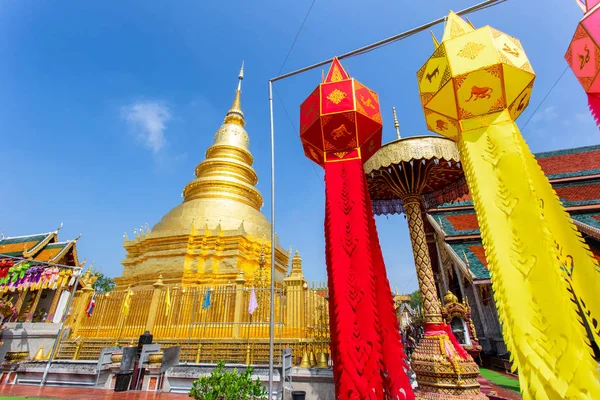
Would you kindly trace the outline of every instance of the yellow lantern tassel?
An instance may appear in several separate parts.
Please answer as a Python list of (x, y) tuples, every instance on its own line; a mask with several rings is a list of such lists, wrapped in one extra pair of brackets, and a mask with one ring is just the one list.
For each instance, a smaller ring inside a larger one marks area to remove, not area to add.
[(572, 294), (572, 300), (581, 306), (594, 340), (600, 346), (600, 297), (598, 293), (600, 286), (600, 267), (580, 233), (562, 204), (559, 198), (538, 164), (521, 135), (517, 139), (524, 155), (527, 165), (531, 172), (533, 186), (543, 208), (544, 217), (554, 238), (554, 244), (557, 249), (561, 270)]
[(600, 390), (595, 363), (585, 339), (586, 331), (577, 316), (577, 307), (569, 298), (554, 241), (552, 226), (540, 199), (535, 181), (538, 177), (527, 158), (533, 157), (523, 141), (515, 123), (506, 114), (493, 125), (462, 132), (458, 144), (465, 174), (478, 219), (506, 344), (519, 373), (523, 399), (600, 399)]

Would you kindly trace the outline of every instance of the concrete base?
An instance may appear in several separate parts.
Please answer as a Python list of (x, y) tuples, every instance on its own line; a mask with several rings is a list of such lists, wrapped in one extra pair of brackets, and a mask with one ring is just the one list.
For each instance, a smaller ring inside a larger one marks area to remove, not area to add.
[[(291, 390), (300, 390), (306, 392), (306, 399), (317, 400), (335, 400), (335, 391), (333, 377), (333, 373), (331, 369), (319, 369), (313, 368), (309, 369), (293, 368), (291, 373), (292, 387), (290, 391), (288, 387), (283, 393), (284, 398), (291, 399)], [(215, 364), (183, 364), (170, 368), (166, 373), (162, 389), (165, 392), (184, 393), (188, 393), (191, 387), (193, 382), (201, 376), (209, 376), (216, 366)], [(260, 379), (263, 384), (268, 385), (268, 366), (260, 365), (262, 366), (254, 366), (254, 371), (252, 379)], [(274, 371), (274, 389), (281, 393), (281, 371), (277, 367)], [(226, 370), (231, 370), (236, 367), (238, 370), (244, 370), (247, 365), (230, 365), (225, 366)], [(144, 390), (151, 390), (151, 387), (144, 386)]]
[[(166, 373), (163, 385), (163, 392), (188, 393), (192, 386), (192, 383), (200, 377), (210, 375), (216, 367), (216, 364), (181, 364), (170, 368)], [(251, 366), (255, 369), (252, 378), (254, 380), (259, 379), (264, 383), (268, 384), (269, 366)], [(275, 388), (280, 388), (281, 373), (279, 369), (275, 367), (273, 380)], [(241, 364), (227, 364), (224, 369), (230, 371), (236, 368), (240, 371), (245, 369), (247, 365)]]
[[(306, 369), (296, 367), (292, 369), (292, 390), (306, 391), (306, 399), (325, 400), (335, 400), (335, 390), (332, 369), (318, 369), (316, 368)], [(289, 397), (291, 400), (291, 392)]]
[(1, 339), (3, 343), (0, 347), (0, 360), (3, 360), (7, 351), (29, 351), (29, 357), (33, 357), (43, 343), (45, 353), (50, 352), (59, 331), (60, 324), (42, 323), (31, 323), (13, 322), (5, 324), (5, 328), (2, 332), (2, 337)]
[[(100, 371), (97, 371), (97, 361), (82, 361), (58, 360), (52, 362), (46, 384), (48, 385), (82, 387), (104, 387), (109, 378), (110, 371), (107, 367)], [(46, 367), (48, 361), (32, 361), (18, 364), (16, 368), (16, 384), (26, 384), (39, 385)]]

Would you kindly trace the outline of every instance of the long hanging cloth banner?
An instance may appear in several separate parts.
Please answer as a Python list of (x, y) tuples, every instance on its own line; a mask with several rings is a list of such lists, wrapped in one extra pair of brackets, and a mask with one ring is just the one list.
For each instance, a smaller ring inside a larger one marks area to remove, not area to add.
[(329, 286), (330, 332), (336, 399), (415, 399), (406, 371), (407, 366), (399, 334), (397, 317), (394, 312), (392, 296), (379, 245), (362, 164), (381, 146), (381, 120), (377, 94), (348, 76), (337, 59), (334, 59), (326, 79), (301, 105), (301, 138), (306, 156), (325, 168), (326, 210), (325, 218), (326, 260)]
[[(455, 14), (450, 12), (441, 45), (436, 43), (436, 52), (418, 72), (419, 85), (428, 128), (456, 141), (479, 224), (506, 345), (518, 370), (524, 399), (549, 398), (600, 399), (600, 384), (586, 331), (578, 312), (578, 302), (593, 317), (587, 321), (597, 320), (597, 299), (588, 296), (598, 287), (598, 272), (596, 264), (577, 232), (523, 139), (514, 121), (528, 104), (535, 76), (520, 41), (490, 27), (475, 29)], [(430, 71), (437, 68), (440, 75), (431, 75)]]

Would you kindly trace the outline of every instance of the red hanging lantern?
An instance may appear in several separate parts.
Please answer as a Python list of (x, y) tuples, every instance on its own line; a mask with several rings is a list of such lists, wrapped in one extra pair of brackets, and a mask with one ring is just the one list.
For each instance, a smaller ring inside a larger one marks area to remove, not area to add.
[(300, 128), (300, 134), (306, 156), (321, 166), (326, 162), (355, 159), (368, 160), (381, 146), (382, 122), (377, 94), (354, 79), (350, 78), (337, 59), (335, 58), (325, 79), (301, 105)]
[(300, 134), (306, 156), (325, 168), (326, 200), (325, 232), (327, 269), (329, 289), (330, 332), (336, 400), (363, 399), (378, 400), (383, 398), (413, 400), (414, 396), (405, 368), (407, 370), (390, 288), (376, 230), (363, 164), (370, 157), (381, 147), (382, 124), (377, 94), (348, 76), (337, 59), (334, 59), (326, 78), (301, 106)]

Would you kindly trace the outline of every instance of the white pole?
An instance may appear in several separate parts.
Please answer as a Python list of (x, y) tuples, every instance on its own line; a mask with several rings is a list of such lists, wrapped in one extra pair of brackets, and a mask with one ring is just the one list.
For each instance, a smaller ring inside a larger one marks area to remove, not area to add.
[(272, 400), (273, 378), (274, 350), (274, 297), (275, 269), (275, 158), (274, 135), (273, 101), (272, 86), (272, 81), (269, 81), (269, 96), (270, 118), (271, 159), (271, 273), (270, 298), (269, 345), (269, 367), (268, 398)]

